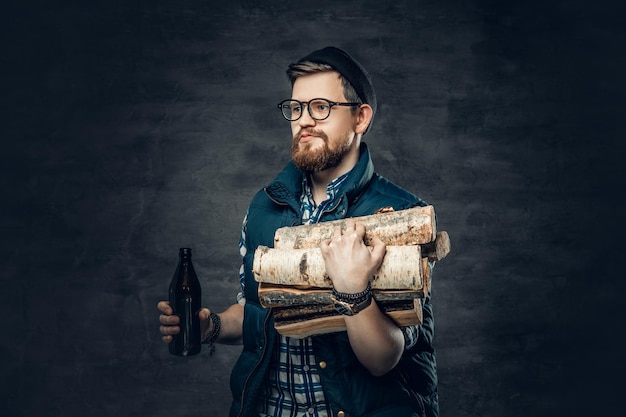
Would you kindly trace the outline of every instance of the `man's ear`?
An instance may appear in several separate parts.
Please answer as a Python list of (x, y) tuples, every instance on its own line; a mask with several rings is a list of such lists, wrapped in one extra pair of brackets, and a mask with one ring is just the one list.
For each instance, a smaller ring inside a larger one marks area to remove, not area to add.
[(355, 127), (355, 133), (360, 134), (364, 133), (369, 125), (372, 119), (373, 114), (373, 110), (369, 104), (362, 104), (356, 114), (356, 119), (357, 123)]

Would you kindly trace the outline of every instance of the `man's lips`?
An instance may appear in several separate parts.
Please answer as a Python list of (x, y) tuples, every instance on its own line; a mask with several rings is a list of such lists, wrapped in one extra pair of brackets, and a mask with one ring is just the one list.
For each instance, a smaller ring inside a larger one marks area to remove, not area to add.
[(299, 142), (309, 142), (316, 138), (321, 138), (321, 136), (319, 136), (312, 132), (304, 132), (299, 135)]

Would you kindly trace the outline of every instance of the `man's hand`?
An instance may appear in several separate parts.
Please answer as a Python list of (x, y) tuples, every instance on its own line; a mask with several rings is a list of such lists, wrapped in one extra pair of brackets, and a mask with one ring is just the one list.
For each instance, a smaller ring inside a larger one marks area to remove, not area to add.
[(338, 292), (355, 293), (363, 291), (381, 264), (386, 250), (386, 245), (379, 238), (375, 237), (371, 241), (372, 247), (364, 245), (365, 228), (363, 224), (355, 222), (351, 219), (346, 219), (345, 230), (342, 235), (340, 227), (335, 227), (332, 238), (322, 242), (320, 247), (325, 262), (326, 272), (332, 281), (334, 287)]
[[(166, 343), (170, 343), (173, 339), (174, 335), (178, 334), (181, 331), (179, 326), (180, 320), (179, 316), (175, 315), (168, 301), (160, 301), (157, 305), (157, 307), (161, 313), (159, 317), (159, 321), (161, 325), (159, 329), (162, 336), (162, 340)], [(212, 322), (210, 319), (210, 310), (206, 308), (202, 308), (198, 313), (201, 324), (201, 338), (202, 340), (207, 337), (212, 329)]]

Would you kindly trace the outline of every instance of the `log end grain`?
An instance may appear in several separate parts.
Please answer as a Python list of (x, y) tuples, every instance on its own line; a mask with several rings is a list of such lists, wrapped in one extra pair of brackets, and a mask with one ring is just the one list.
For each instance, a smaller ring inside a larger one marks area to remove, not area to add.
[(261, 265), (263, 255), (269, 252), (270, 248), (266, 246), (259, 245), (255, 251), (252, 270), (254, 277), (256, 281), (260, 281), (260, 271), (262, 270)]

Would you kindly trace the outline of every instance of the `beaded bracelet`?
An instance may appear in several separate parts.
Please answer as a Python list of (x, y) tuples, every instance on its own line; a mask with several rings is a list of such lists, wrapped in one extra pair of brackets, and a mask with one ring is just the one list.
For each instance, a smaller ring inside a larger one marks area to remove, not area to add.
[(212, 356), (215, 351), (215, 343), (220, 334), (221, 326), (221, 320), (218, 315), (214, 313), (210, 313), (210, 319), (213, 324), (213, 328), (211, 332), (202, 342), (202, 344), (208, 344), (210, 347), (210, 355)]
[(368, 282), (366, 289), (361, 292), (357, 293), (341, 293), (336, 291), (334, 287), (332, 289), (332, 293), (335, 298), (341, 301), (346, 302), (353, 303), (357, 304), (366, 300), (371, 297), (372, 293), (371, 283)]

